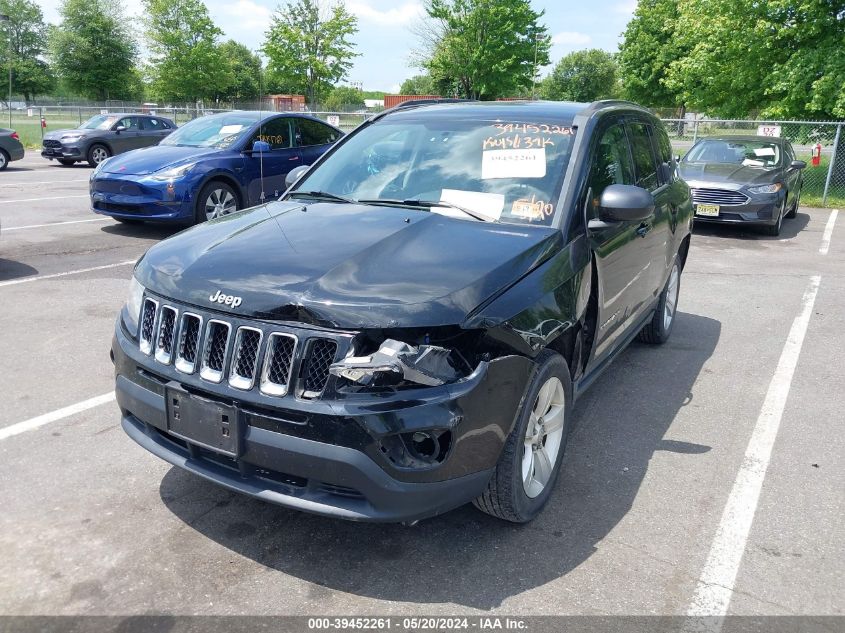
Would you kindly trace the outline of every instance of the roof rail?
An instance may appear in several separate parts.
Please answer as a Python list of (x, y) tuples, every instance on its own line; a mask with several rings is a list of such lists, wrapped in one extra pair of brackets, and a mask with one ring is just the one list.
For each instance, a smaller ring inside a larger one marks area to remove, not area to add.
[(390, 113), (409, 108), (423, 107), (433, 105), (456, 103), (473, 103), (478, 101), (476, 100), (455, 98), (440, 98), (436, 99), (413, 99), (405, 101), (383, 111), (368, 119), (371, 123)]

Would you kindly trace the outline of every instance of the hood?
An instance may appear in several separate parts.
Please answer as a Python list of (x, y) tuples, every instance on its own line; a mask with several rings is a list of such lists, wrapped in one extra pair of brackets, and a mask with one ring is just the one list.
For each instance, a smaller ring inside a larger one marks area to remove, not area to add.
[(116, 173), (134, 175), (145, 175), (153, 173), (162, 169), (222, 151), (215, 148), (200, 148), (192, 147), (159, 145), (139, 149), (112, 157), (103, 167), (102, 171), (109, 173)]
[(60, 129), (51, 131), (45, 133), (43, 138), (51, 140), (60, 140), (62, 136), (71, 133), (78, 135), (88, 135), (96, 130), (82, 129)]
[(781, 172), (779, 168), (768, 168), (744, 166), (740, 164), (712, 163), (682, 163), (680, 165), (680, 176), (691, 186), (700, 185), (706, 183), (718, 184), (733, 189), (738, 189), (746, 185), (762, 185), (777, 182), (781, 177)]
[(240, 306), (230, 311), (244, 317), (299, 321), (327, 327), (348, 328), (429, 327), (461, 323), (470, 311), (541, 263), (562, 247), (561, 232), (552, 228), (475, 222), (446, 217), (432, 212), (351, 204), (281, 202), (263, 206), (194, 227), (153, 246), (139, 262), (135, 275), (141, 283), (155, 293), (208, 309), (227, 310), (209, 298), (217, 292), (242, 298)]

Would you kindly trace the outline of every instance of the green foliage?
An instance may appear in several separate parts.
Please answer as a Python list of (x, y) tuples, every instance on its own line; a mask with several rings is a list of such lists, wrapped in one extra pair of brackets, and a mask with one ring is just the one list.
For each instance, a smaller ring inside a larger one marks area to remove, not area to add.
[(621, 49), (620, 62), (625, 90), (629, 97), (646, 105), (661, 107), (681, 105), (712, 116), (823, 119), (845, 117), (845, 7), (841, 1), (829, 2), (782, 0), (680, 0), (641, 0), (633, 20), (629, 23)]
[(49, 47), (55, 70), (65, 85), (71, 86), (79, 95), (98, 100), (133, 98), (133, 90), (137, 87), (133, 75), (138, 47), (132, 36), (124, 16), (125, 12), (119, 0), (64, 0), (60, 8), (61, 24), (51, 29), (49, 40)]
[(429, 49), (422, 63), (436, 83), (437, 94), (456, 94), (466, 98), (493, 99), (499, 96), (521, 93), (530, 89), (537, 69), (548, 64), (550, 43), (545, 26), (538, 23), (544, 12), (534, 12), (528, 0), (427, 0), (426, 11), (433, 22), (426, 45)]
[(335, 86), (324, 101), (323, 104), (326, 109), (330, 111), (348, 111), (364, 108), (364, 98), (362, 92), (349, 86)]
[(229, 67), (231, 82), (221, 88), (220, 97), (236, 102), (243, 101), (258, 100), (261, 91), (266, 89), (260, 82), (261, 78), (262, 66), (260, 58), (246, 46), (233, 40), (229, 40), (219, 46), (219, 50)]
[[(40, 7), (29, 0), (0, 0), (0, 14), (8, 15), (10, 19), (3, 23), (8, 39), (3, 43), (11, 49), (13, 84), (13, 92), (24, 96), (26, 101), (30, 101), (33, 96), (49, 92), (55, 86), (55, 78), (50, 68), (44, 59), (47, 30)], [(6, 85), (9, 68), (9, 57), (5, 54), (0, 69), (0, 85)]]
[(400, 87), (399, 94), (408, 95), (430, 95), (437, 94), (435, 83), (432, 77), (426, 73), (422, 75), (417, 75), (405, 80)]
[(305, 94), (312, 108), (317, 100), (323, 100), (330, 92), (333, 84), (345, 79), (356, 55), (350, 38), (357, 32), (357, 18), (347, 11), (344, 4), (338, 3), (326, 8), (317, 0), (293, 0), (287, 4), (278, 8), (268, 31), (263, 49), (269, 61), (268, 65), (274, 86), (287, 88), (285, 92)]
[(540, 87), (540, 94), (543, 99), (589, 102), (614, 96), (617, 82), (617, 64), (613, 54), (599, 49), (590, 49), (573, 52), (567, 55), (558, 62), (550, 74), (543, 81)]
[(219, 98), (234, 81), (232, 69), (217, 43), (222, 32), (212, 21), (202, 0), (143, 0), (146, 11), (146, 36), (150, 53), (150, 72), (153, 93), (165, 100), (182, 101)]
[(679, 0), (640, 0), (633, 16), (626, 28), (618, 57), (619, 70), (625, 96), (629, 99), (649, 107), (666, 108), (682, 106), (684, 101), (679, 88), (667, 85), (667, 73), (672, 62), (684, 57), (689, 46), (688, 41), (678, 36)]

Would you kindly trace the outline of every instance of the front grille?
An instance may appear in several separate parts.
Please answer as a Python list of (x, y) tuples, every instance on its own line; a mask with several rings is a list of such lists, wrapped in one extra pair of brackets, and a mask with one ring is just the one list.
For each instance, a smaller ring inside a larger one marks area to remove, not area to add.
[(262, 336), (262, 331), (247, 327), (240, 327), (238, 331), (235, 342), (232, 365), (229, 380), (229, 384), (235, 388), (248, 390), (254, 385), (255, 377)]
[(138, 214), (142, 214), (144, 210), (143, 206), (130, 204), (120, 204), (101, 201), (97, 201), (93, 204), (95, 209), (103, 211), (110, 211), (119, 213)]
[(62, 144), (59, 140), (45, 139), (43, 141), (43, 146), (47, 148), (61, 148)]
[(161, 311), (156, 345), (155, 356), (156, 360), (164, 364), (168, 364), (171, 362), (176, 330), (177, 311), (173, 308), (169, 306), (164, 306)]
[(153, 336), (156, 316), (157, 312), (158, 302), (147, 297), (143, 305), (139, 337), (140, 347), (141, 351), (146, 354), (150, 354), (152, 350)]
[[(146, 296), (143, 303), (139, 328), (139, 346), (144, 353), (152, 356), (161, 367), (159, 371), (166, 380), (175, 380), (201, 388), (209, 383), (219, 384), (221, 389), (254, 390), (264, 397), (281, 398), (288, 397), (309, 399), (322, 398), (329, 382), (329, 367), (338, 355), (346, 354), (351, 344), (353, 333), (319, 330), (294, 324), (275, 324), (203, 312), (165, 300)], [(231, 391), (227, 396), (238, 398)], [(186, 378), (198, 374), (198, 378)]]
[(314, 339), (310, 347), (304, 382), (303, 397), (308, 398), (318, 397), (325, 388), (329, 375), (329, 367), (334, 360), (337, 349), (337, 343), (329, 339)]
[(210, 320), (207, 326), (202, 364), (200, 370), (200, 376), (204, 379), (217, 383), (221, 381), (223, 376), (228, 341), (231, 328), (229, 324), (218, 320)]
[(175, 366), (177, 370), (188, 374), (193, 373), (195, 368), (202, 321), (201, 317), (197, 315), (189, 313), (184, 313), (182, 317), (178, 341), (177, 356)]
[(275, 333), (270, 336), (260, 387), (261, 391), (269, 395), (282, 396), (287, 392), (297, 339), (291, 335)]
[(749, 199), (746, 195), (736, 191), (722, 189), (702, 188), (693, 188), (691, 191), (693, 202), (704, 204), (714, 204), (728, 206), (734, 206), (743, 205), (747, 203)]

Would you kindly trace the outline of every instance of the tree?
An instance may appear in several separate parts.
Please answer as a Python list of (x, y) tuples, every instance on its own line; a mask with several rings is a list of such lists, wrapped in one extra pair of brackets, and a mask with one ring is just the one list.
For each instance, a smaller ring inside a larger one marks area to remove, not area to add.
[(330, 111), (339, 111), (360, 109), (364, 107), (364, 100), (362, 92), (350, 86), (335, 86), (323, 103), (326, 109)]
[(132, 98), (133, 90), (136, 86), (133, 76), (136, 61), (137, 45), (130, 32), (124, 16), (125, 12), (119, 0), (64, 0), (60, 8), (61, 23), (50, 31), (49, 47), (55, 69), (65, 85), (71, 86), (81, 96), (99, 100)]
[(543, 99), (588, 102), (613, 96), (617, 82), (617, 65), (614, 55), (600, 49), (590, 49), (571, 53), (562, 58), (555, 66), (550, 75), (543, 80), (540, 89), (540, 94)]
[[(28, 103), (33, 96), (49, 92), (56, 85), (52, 71), (44, 59), (47, 30), (40, 7), (29, 0), (0, 0), (0, 13), (9, 16), (9, 20), (5, 22), (11, 55), (13, 82), (13, 91), (24, 96)], [(4, 79), (8, 77), (9, 64), (10, 60), (8, 56), (4, 56), (0, 69), (0, 78)]]
[(318, 100), (326, 97), (333, 84), (345, 79), (356, 55), (350, 38), (357, 33), (357, 18), (349, 13), (342, 2), (327, 8), (317, 0), (292, 0), (289, 4), (279, 7), (273, 17), (271, 26), (267, 32), (263, 50), (268, 59), (268, 67), (274, 83), (288, 86), (291, 92), (305, 94), (312, 109)]
[(222, 32), (212, 21), (202, 0), (143, 0), (147, 15), (146, 36), (150, 53), (150, 69), (153, 91), (164, 100), (183, 101), (220, 98), (234, 82), (233, 72), (217, 43)]
[(260, 58), (246, 46), (233, 40), (229, 40), (219, 46), (220, 52), (229, 65), (231, 82), (222, 89), (221, 96), (231, 101), (242, 101), (257, 100), (264, 88), (261, 84), (261, 78), (262, 66)]
[(430, 75), (426, 74), (417, 75), (405, 80), (402, 84), (399, 93), (405, 95), (430, 95), (437, 94), (434, 80)]
[(619, 71), (625, 96), (633, 101), (649, 107), (668, 108), (681, 107), (683, 117), (684, 100), (678, 87), (670, 88), (667, 84), (667, 74), (672, 61), (683, 58), (689, 46), (677, 33), (679, 15), (678, 0), (641, 0), (626, 28), (618, 57)]
[(466, 98), (491, 99), (505, 95), (518, 94), (531, 88), (538, 68), (548, 64), (550, 43), (545, 26), (538, 24), (544, 12), (534, 12), (528, 0), (428, 0), (425, 9), (430, 19), (426, 27), (418, 33), (422, 38), (421, 65), (427, 69), (443, 94), (456, 93)]

